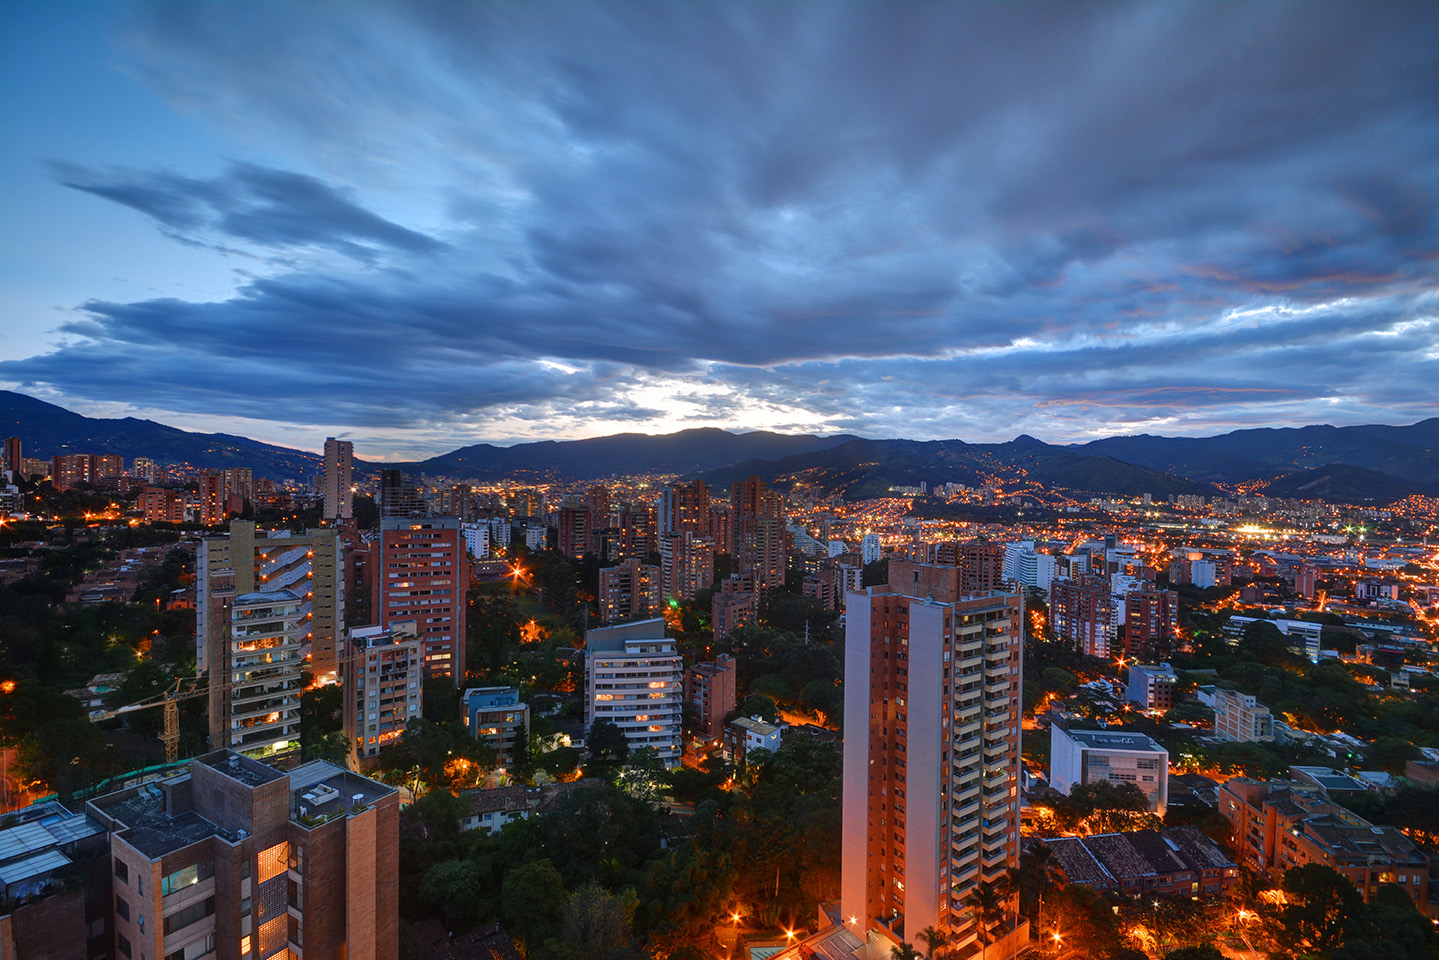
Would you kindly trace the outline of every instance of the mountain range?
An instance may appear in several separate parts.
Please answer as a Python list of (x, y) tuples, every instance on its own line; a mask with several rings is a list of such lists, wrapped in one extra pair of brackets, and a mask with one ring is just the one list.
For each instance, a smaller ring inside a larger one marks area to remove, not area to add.
[[(704, 476), (717, 485), (755, 474), (772, 481), (800, 481), (853, 497), (881, 495), (889, 486), (952, 481), (976, 486), (993, 477), (1031, 480), (1076, 491), (1118, 495), (1213, 494), (1213, 484), (1255, 482), (1272, 495), (1386, 503), (1414, 493), (1439, 495), (1439, 416), (1406, 426), (1376, 425), (1246, 429), (1204, 438), (1175, 438), (1146, 435), (1115, 437), (1074, 445), (1055, 445), (1025, 435), (1004, 443), (971, 444), (958, 439), (930, 441), (779, 434), (762, 431), (738, 434), (707, 427), (665, 435), (624, 434), (576, 441), (546, 441), (503, 447), (478, 443), (420, 462), (379, 464), (356, 461), (356, 473), (366, 475), (383, 466), (415, 474), (485, 482), (509, 478), (578, 479), (653, 473)], [(149, 420), (89, 418), (23, 394), (0, 390), (0, 428), (23, 439), (26, 455), (46, 457), (64, 453), (113, 453), (209, 467), (250, 466), (259, 477), (303, 478), (322, 468), (320, 455), (231, 435), (188, 432)]]

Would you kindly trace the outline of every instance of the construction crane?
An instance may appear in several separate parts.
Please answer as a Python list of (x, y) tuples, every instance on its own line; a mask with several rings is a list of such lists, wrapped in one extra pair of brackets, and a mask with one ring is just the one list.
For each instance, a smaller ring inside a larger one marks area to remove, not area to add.
[(165, 763), (174, 763), (178, 758), (179, 726), (179, 701), (207, 695), (210, 689), (193, 681), (188, 689), (184, 688), (185, 680), (178, 677), (163, 693), (142, 701), (112, 709), (91, 711), (89, 717), (92, 722), (111, 719), (121, 715), (156, 706), (163, 706), (163, 728), (159, 738), (164, 745)]

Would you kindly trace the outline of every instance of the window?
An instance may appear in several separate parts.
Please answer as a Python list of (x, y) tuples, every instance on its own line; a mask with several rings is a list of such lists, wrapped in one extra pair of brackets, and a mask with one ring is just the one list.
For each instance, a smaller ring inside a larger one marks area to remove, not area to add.
[(117, 857), (114, 861), (114, 876), (122, 882), (128, 884), (129, 876), (128, 865)]
[(286, 871), (289, 852), (289, 842), (282, 842), (276, 845), (261, 851), (259, 855), (259, 871), (258, 882), (262, 884)]
[(127, 938), (122, 935), (118, 936), (118, 948), (120, 953), (124, 956), (128, 958), (132, 956), (132, 952), (131, 945)]
[(167, 936), (190, 925), (214, 914), (214, 904), (215, 898), (212, 896), (199, 903), (194, 904), (164, 918), (163, 925), (163, 933)]
[(130, 920), (130, 910), (128, 902), (118, 896), (116, 899), (116, 914), (123, 919)]
[(162, 896), (181, 890), (207, 879), (213, 876), (213, 860), (206, 860), (178, 870), (162, 879)]

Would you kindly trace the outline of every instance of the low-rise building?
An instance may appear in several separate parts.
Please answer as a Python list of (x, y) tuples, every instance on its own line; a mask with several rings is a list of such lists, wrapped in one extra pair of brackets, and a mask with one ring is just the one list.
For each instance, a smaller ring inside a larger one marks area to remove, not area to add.
[(684, 684), (685, 703), (694, 710), (696, 730), (700, 737), (709, 740), (721, 735), (725, 717), (736, 705), (735, 676), (735, 658), (727, 654), (719, 654), (714, 661), (695, 664), (686, 669)]
[(1273, 718), (1268, 707), (1258, 703), (1255, 696), (1224, 688), (1216, 688), (1212, 706), (1215, 711), (1214, 734), (1217, 739), (1240, 742), (1272, 741), (1274, 737)]
[(756, 717), (741, 717), (732, 721), (726, 726), (724, 736), (724, 752), (726, 757), (736, 764), (743, 763), (753, 749), (764, 749), (776, 753), (782, 744), (784, 726), (769, 723)]
[(514, 761), (517, 745), (522, 734), (527, 734), (529, 726), (529, 706), (519, 700), (519, 690), (511, 687), (468, 688), (462, 696), (462, 705), (471, 735), (482, 741), (495, 750), (498, 762), (503, 765)]
[(664, 619), (654, 619), (590, 630), (586, 642), (586, 729), (602, 718), (611, 721), (625, 734), (631, 752), (652, 747), (668, 768), (679, 765), (681, 753), (683, 679), (683, 663), (673, 638), (666, 637)]
[(1151, 664), (1134, 663), (1129, 668), (1126, 698), (1146, 710), (1166, 711), (1174, 706), (1177, 686), (1177, 676), (1169, 663)]
[(1146, 734), (1116, 730), (1066, 730), (1059, 722), (1051, 726), (1051, 766), (1050, 781), (1053, 787), (1067, 795), (1078, 785), (1104, 781), (1117, 784), (1128, 783), (1134, 785), (1149, 799), (1150, 811), (1163, 816), (1167, 803), (1168, 752)]
[(1196, 826), (1182, 826), (1093, 836), (1085, 838), (1061, 838), (1044, 841), (1071, 883), (1081, 884), (1101, 892), (1115, 891), (1134, 896), (1154, 893), (1179, 896), (1226, 896), (1238, 880), (1238, 865)]

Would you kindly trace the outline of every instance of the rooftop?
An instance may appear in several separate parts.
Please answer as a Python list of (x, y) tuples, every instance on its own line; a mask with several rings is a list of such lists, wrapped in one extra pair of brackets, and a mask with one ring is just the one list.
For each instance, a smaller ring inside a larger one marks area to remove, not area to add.
[(357, 805), (369, 807), (381, 799), (397, 792), (393, 787), (353, 773), (329, 761), (317, 760), (299, 766), (290, 772), (291, 815), (295, 817), (331, 817)]
[(285, 774), (263, 763), (229, 750), (220, 750), (197, 758), (194, 762), (202, 764), (248, 786), (257, 786), (283, 778)]
[(1147, 735), (1142, 733), (1110, 730), (1071, 730), (1063, 731), (1068, 737), (1084, 746), (1100, 748), (1164, 752), (1164, 748)]
[[(225, 834), (215, 824), (191, 811), (171, 816), (167, 814), (165, 796), (160, 786), (153, 782), (126, 789), (91, 801), (91, 805), (102, 814), (122, 824), (115, 834), (149, 859), (155, 860), (211, 836)], [(190, 778), (188, 773), (167, 781), (172, 783)]]

